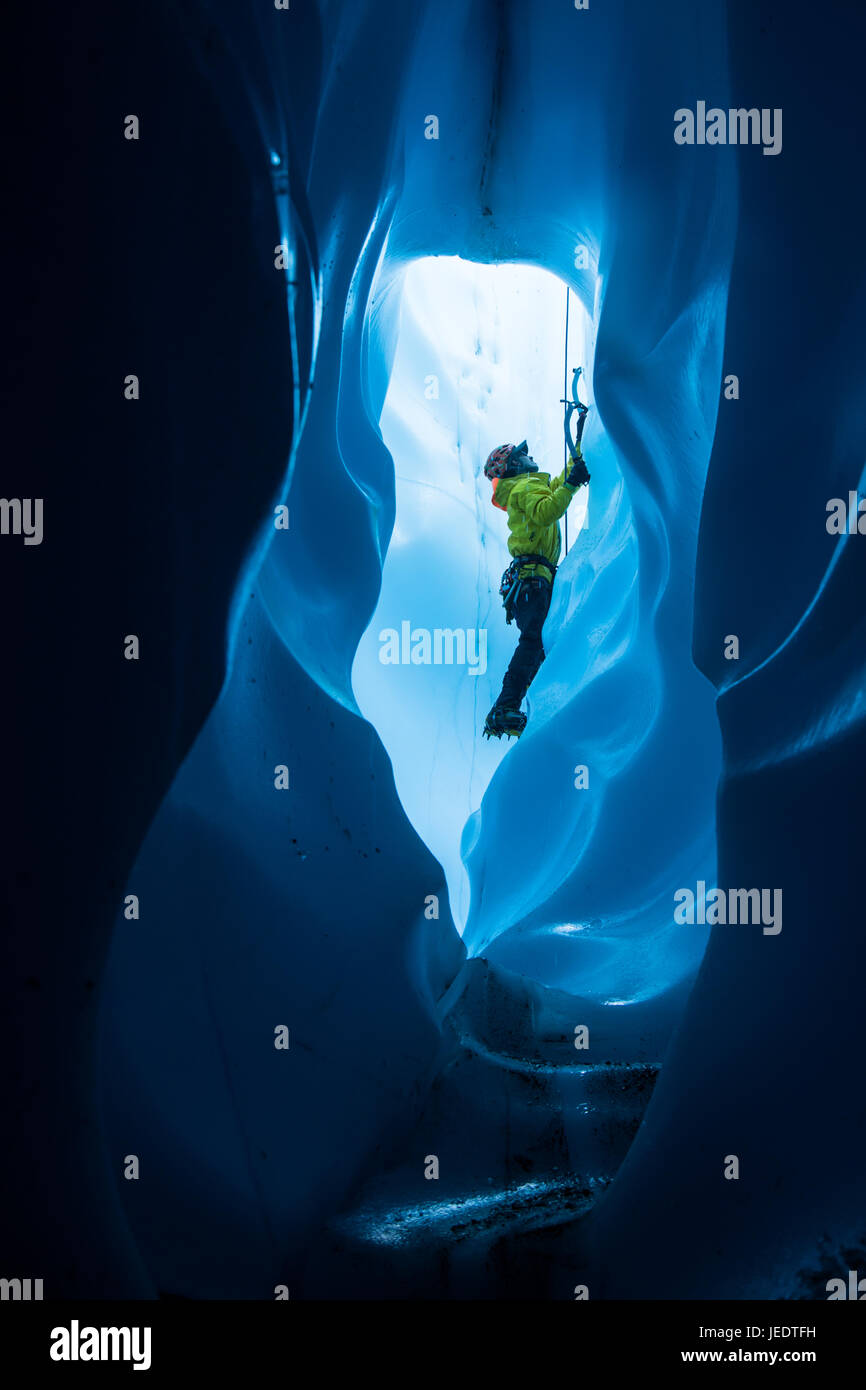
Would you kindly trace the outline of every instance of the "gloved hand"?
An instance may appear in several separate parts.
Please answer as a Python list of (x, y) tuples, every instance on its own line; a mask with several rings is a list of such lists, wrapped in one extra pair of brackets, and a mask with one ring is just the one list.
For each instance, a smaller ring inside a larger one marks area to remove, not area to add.
[(584, 459), (580, 454), (572, 455), (571, 466), (564, 480), (569, 486), (576, 487), (589, 483), (590, 479), (590, 475), (587, 469)]

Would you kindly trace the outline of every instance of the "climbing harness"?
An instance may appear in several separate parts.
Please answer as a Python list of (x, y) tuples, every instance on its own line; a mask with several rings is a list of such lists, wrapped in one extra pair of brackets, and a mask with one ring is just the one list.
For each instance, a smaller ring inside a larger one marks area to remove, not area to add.
[[(502, 576), (499, 592), (502, 598), (506, 616), (506, 623), (510, 625), (514, 617), (514, 609), (523, 589), (537, 583), (552, 585), (556, 572), (557, 566), (540, 554), (528, 553), (515, 557)], [(550, 570), (550, 581), (542, 576), (535, 576), (529, 579), (524, 579), (521, 574), (522, 567), (528, 564), (539, 564)]]

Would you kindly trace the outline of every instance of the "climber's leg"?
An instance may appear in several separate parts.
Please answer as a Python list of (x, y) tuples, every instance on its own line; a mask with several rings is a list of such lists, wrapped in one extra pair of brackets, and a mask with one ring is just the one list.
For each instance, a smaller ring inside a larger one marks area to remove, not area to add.
[(523, 585), (514, 608), (514, 617), (520, 631), (520, 640), (504, 677), (501, 693), (495, 705), (512, 709), (518, 709), (545, 656), (542, 641), (542, 630), (550, 605), (553, 586), (543, 579), (532, 579)]

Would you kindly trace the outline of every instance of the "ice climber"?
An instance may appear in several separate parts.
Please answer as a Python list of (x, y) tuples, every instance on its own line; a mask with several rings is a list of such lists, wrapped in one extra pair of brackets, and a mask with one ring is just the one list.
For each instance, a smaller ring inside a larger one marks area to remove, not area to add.
[(519, 737), (526, 725), (526, 716), (519, 707), (545, 656), (541, 633), (551, 602), (553, 584), (561, 549), (560, 522), (578, 488), (589, 483), (590, 477), (578, 443), (570, 448), (569, 469), (551, 480), (548, 473), (539, 472), (525, 441), (518, 445), (505, 444), (491, 451), (483, 471), (493, 485), (492, 504), (506, 513), (509, 527), (508, 547), (513, 559), (503, 576), (500, 588), (508, 623), (516, 621), (520, 634), (518, 645), (505, 674), (500, 695), (487, 716), (483, 733), (488, 737)]

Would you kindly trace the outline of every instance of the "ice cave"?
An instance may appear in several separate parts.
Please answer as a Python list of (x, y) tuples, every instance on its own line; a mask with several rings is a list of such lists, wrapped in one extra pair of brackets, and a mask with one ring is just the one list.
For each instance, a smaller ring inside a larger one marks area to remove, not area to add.
[[(400, 804), (446, 873), (452, 917), (471, 951), (548, 985), (620, 1005), (663, 995), (696, 969), (704, 943), (699, 929), (689, 938), (674, 929), (668, 904), (670, 876), (684, 883), (714, 875), (714, 796), (721, 765), (713, 687), (695, 671), (690, 653), (691, 591), (675, 596), (681, 641), (661, 655), (651, 631), (661, 604), (673, 607), (668, 565), (641, 596), (638, 531), (628, 490), (629, 459), (619, 457), (598, 420), (591, 422), (586, 444), (596, 467), (585, 536), (587, 498), (579, 493), (563, 524), (571, 527), (571, 554), (561, 564), (545, 639), (550, 653), (530, 693), (531, 729), (501, 768), (505, 748), (477, 737), (482, 716), (494, 698), (512, 643), (498, 595), (499, 578), (508, 561), (504, 530), (479, 464), (500, 439), (533, 438), (533, 454), (551, 474), (563, 467), (562, 401), (572, 363), (591, 365), (600, 296), (596, 287), (571, 310), (568, 285), (535, 266), (466, 264), (458, 256), (415, 260), (400, 277), (389, 276), (387, 247), (370, 298), (367, 353), (392, 362), (378, 427), (394, 462), (396, 512), (376, 609), (355, 655), (351, 685), (361, 711), (376, 728), (392, 763)], [(483, 631), (484, 663), (382, 663), (382, 633), (410, 629)], [(591, 871), (594, 858), (614, 862), (619, 851), (629, 873), (601, 883)], [(696, 515), (668, 544), (693, 554)], [(711, 420), (704, 435), (705, 458), (695, 460), (696, 500), (712, 433)], [(592, 768), (590, 787), (576, 788), (578, 767)]]
[[(856, 1056), (860, 1028), (847, 991), (864, 966), (856, 874), (861, 852), (864, 549), (824, 527), (826, 497), (846, 497), (862, 480), (864, 287), (849, 272), (863, 261), (845, 190), (859, 161), (856, 122), (831, 122), (840, 89), (803, 118), (802, 91), (821, 81), (838, 5), (775, 30), (765, 0), (646, 3), (498, 0), (205, 4), (126, 15), (120, 67), (80, 52), (94, 89), (80, 144), (102, 151), (105, 172), (86, 187), (106, 231), (94, 247), (69, 220), (63, 254), (92, 289), (85, 312), (62, 274), (70, 320), (92, 326), (85, 387), (60, 398), (91, 432), (63, 492), (72, 517), (98, 496), (120, 517), (90, 554), (68, 533), (69, 604), (94, 616), (67, 695), (90, 797), (58, 792), (68, 911), (56, 957), (31, 964), (27, 1010), (60, 1059), (57, 1085), (12, 1096), (51, 1148), (57, 1113), (72, 1117), (76, 1156), (55, 1182), (67, 1224), (45, 1279), (98, 1297), (341, 1298), (610, 1298), (807, 1297), (813, 1272), (858, 1241), (863, 1119), (823, 1042)], [(590, 409), (584, 446), (593, 480), (572, 508), (524, 736), (484, 742), (480, 726), (514, 645), (498, 596), (506, 535), (481, 466), (494, 445), (528, 438), (542, 468), (562, 469), (564, 382), (578, 364)], [(784, 150), (681, 145), (673, 137), (673, 112), (698, 102), (785, 109)], [(674, 893), (714, 884), (784, 891), (784, 930), (676, 923)], [(468, 634), (467, 661), (382, 661), (383, 641), (419, 630)], [(81, 406), (129, 370), (142, 376), (137, 409)], [(102, 110), (142, 109), (140, 149), (103, 134)], [(134, 673), (103, 655), (117, 634), (141, 631), (143, 659)], [(43, 1211), (38, 1171), (25, 1164), (11, 1178), (22, 1212)], [(859, 91), (855, 44), (833, 59)], [(822, 409), (804, 448), (803, 393)], [(743, 1182), (719, 1178), (728, 1153), (742, 1154)], [(141, 1181), (124, 1181), (125, 1156), (139, 1156)], [(68, 458), (64, 418), (49, 452)], [(54, 428), (34, 400), (33, 429)], [(106, 748), (104, 778), (86, 750)]]

